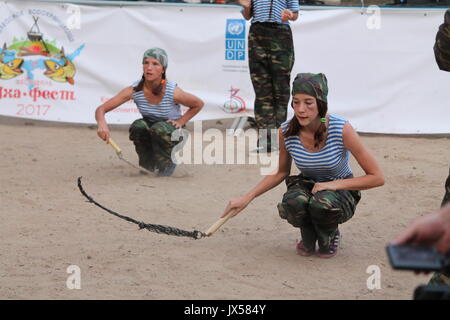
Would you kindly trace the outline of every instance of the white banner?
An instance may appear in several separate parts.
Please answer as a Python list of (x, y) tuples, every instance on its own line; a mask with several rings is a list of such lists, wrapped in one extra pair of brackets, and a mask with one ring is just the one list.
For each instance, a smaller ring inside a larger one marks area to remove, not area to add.
[(329, 86), (329, 111), (349, 119), (358, 131), (378, 133), (450, 133), (450, 77), (450, 73), (439, 70), (435, 60), (433, 48), (438, 28), (443, 22), (445, 9), (394, 9), (370, 7), (362, 9), (348, 9), (304, 11), (294, 25), (296, 60), (293, 72), (322, 72), (327, 75)]
[[(178, 83), (181, 88), (198, 96), (205, 101), (205, 107), (193, 120), (218, 119), (252, 114), (254, 95), (248, 69), (247, 42), (249, 22), (243, 20), (238, 6), (170, 5), (153, 4), (138, 6), (98, 6), (26, 1), (14, 2), (0, 2), (0, 115), (77, 123), (95, 123), (94, 114), (95, 108), (142, 76), (142, 52), (151, 47), (163, 47), (169, 54), (168, 78)], [(329, 80), (329, 111), (350, 120), (356, 129), (363, 132), (390, 133), (450, 133), (450, 108), (449, 74), (438, 70), (432, 50), (438, 26), (443, 22), (444, 9), (402, 9), (348, 8), (326, 9), (314, 8), (307, 10), (302, 9), (299, 19), (292, 24), (296, 56), (292, 77), (299, 72), (324, 72)], [(127, 124), (140, 117), (135, 105), (131, 100), (107, 115), (108, 123)]]

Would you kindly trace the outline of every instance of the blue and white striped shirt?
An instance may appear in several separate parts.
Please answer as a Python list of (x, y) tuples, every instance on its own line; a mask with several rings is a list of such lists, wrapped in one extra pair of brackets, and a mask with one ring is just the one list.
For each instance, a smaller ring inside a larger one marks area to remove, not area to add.
[[(322, 149), (316, 152), (312, 152), (308, 151), (304, 148), (298, 135), (288, 137), (284, 139), (287, 151), (303, 175), (317, 182), (333, 181), (346, 178), (353, 173), (349, 165), (349, 151), (345, 148), (342, 134), (346, 120), (330, 115), (329, 120), (328, 133), (325, 145)], [(281, 125), (282, 131), (286, 132), (290, 119)]]
[[(133, 93), (133, 99), (136, 104), (139, 111), (142, 115), (156, 121), (175, 120), (179, 119), (181, 116), (180, 104), (175, 104), (173, 99), (175, 87), (178, 85), (172, 81), (167, 81), (165, 91), (164, 97), (159, 104), (150, 104), (144, 94), (143, 90)], [(140, 82), (136, 82), (133, 86), (137, 85)]]
[(289, 22), (281, 22), (281, 12), (286, 9), (288, 9), (293, 12), (299, 12), (299, 0), (252, 0), (253, 16), (252, 23), (257, 22), (273, 22), (281, 24), (289, 24)]

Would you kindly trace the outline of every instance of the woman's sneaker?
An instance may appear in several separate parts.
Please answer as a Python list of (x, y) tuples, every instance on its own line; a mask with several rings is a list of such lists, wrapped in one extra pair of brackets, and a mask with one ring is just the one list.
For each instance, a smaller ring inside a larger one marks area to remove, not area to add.
[(318, 257), (323, 258), (330, 258), (334, 257), (337, 253), (341, 237), (339, 230), (337, 230), (335, 234), (331, 240), (329, 246), (325, 248), (319, 248), (317, 255)]
[(306, 247), (303, 241), (299, 241), (296, 245), (296, 253), (302, 256), (310, 256), (314, 254), (315, 252), (315, 244), (314, 246), (310, 248)]

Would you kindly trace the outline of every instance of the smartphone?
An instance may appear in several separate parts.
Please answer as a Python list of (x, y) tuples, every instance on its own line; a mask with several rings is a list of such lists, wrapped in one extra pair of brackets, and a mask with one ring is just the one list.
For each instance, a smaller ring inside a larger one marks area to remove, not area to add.
[(441, 254), (433, 247), (406, 245), (388, 245), (386, 248), (390, 263), (393, 269), (404, 270), (427, 271), (441, 271), (445, 266), (445, 256)]

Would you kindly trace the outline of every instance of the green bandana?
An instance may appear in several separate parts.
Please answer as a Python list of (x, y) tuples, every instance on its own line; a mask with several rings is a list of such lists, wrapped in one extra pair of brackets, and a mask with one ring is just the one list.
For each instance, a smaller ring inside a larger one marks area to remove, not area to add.
[(307, 94), (316, 98), (317, 99), (327, 103), (327, 96), (328, 92), (327, 79), (325, 75), (321, 73), (316, 74), (310, 73), (298, 73), (293, 83), (292, 95), (301, 93), (303, 94)]
[(165, 50), (158, 48), (152, 48), (147, 50), (146, 50), (143, 56), (143, 62), (148, 58), (153, 58), (159, 61), (165, 70), (167, 69), (168, 63), (168, 59), (167, 54), (165, 51)]

